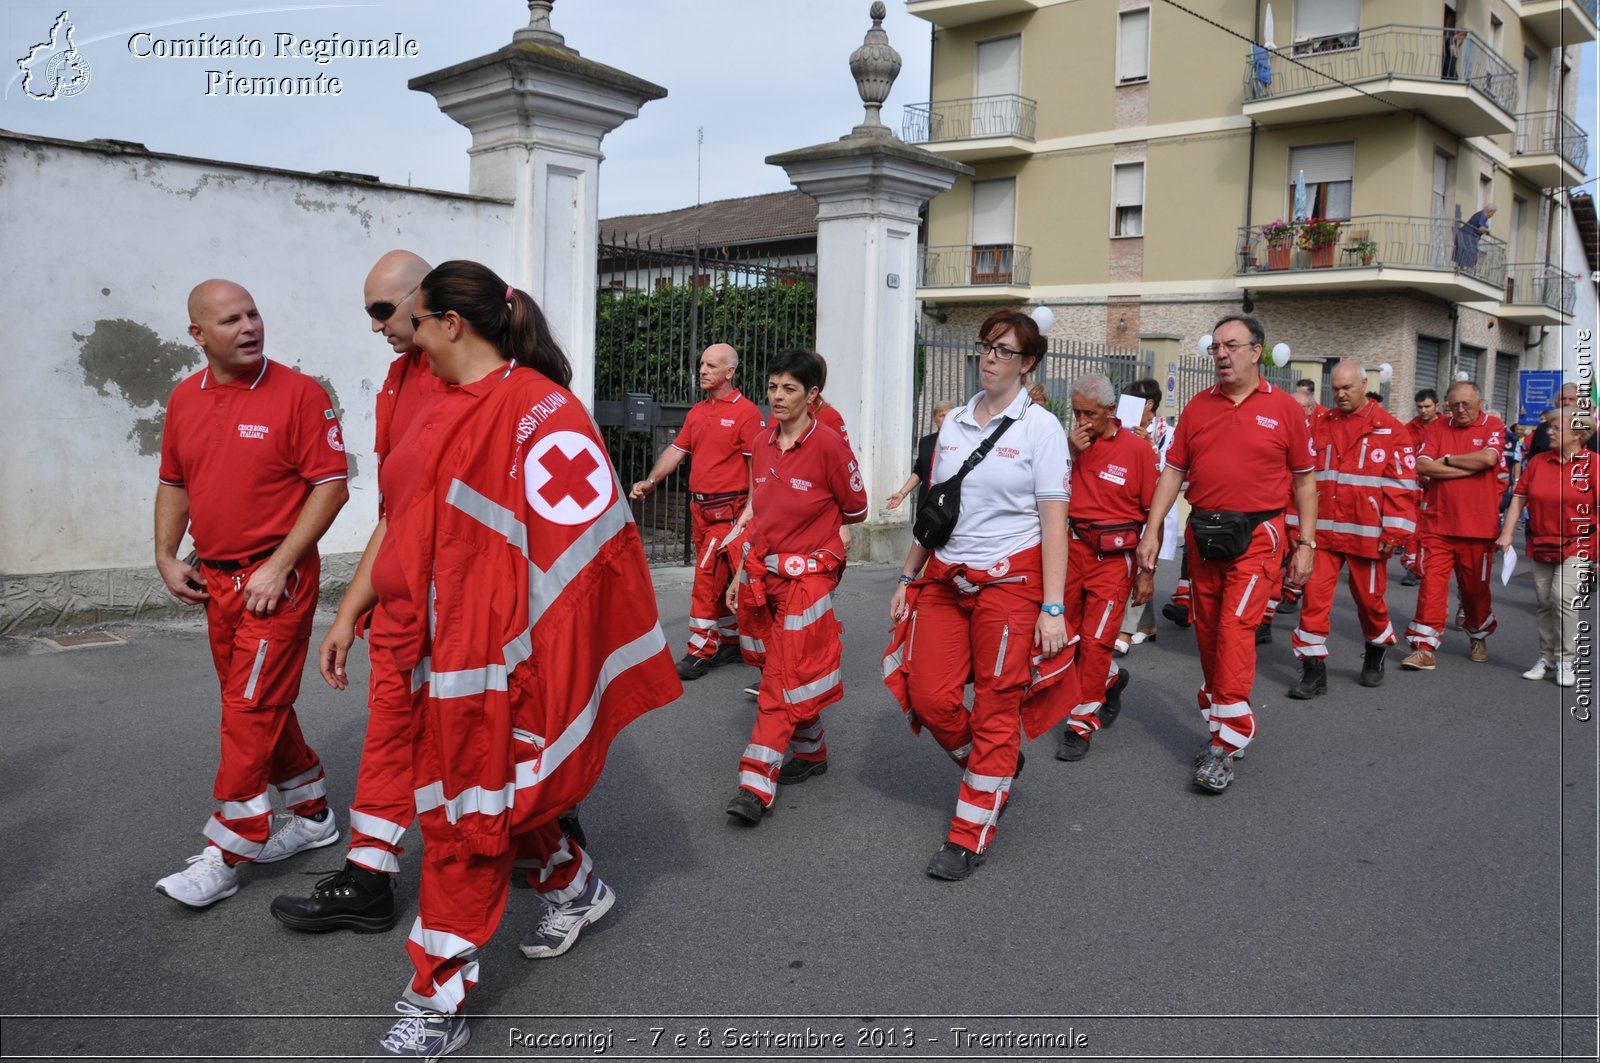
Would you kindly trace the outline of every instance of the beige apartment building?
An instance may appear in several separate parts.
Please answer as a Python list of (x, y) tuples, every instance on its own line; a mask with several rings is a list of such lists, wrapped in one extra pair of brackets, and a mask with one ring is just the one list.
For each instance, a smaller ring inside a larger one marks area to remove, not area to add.
[[(1189, 355), (1217, 317), (1244, 309), (1262, 318), (1271, 343), (1289, 342), (1297, 374), (1319, 379), (1342, 356), (1393, 365), (1391, 409), (1409, 417), (1412, 391), (1467, 373), (1479, 382), (1494, 409), (1515, 415), (1516, 369), (1562, 366), (1550, 328), (1571, 323), (1576, 280), (1560, 271), (1566, 189), (1583, 181), (1588, 141), (1576, 122), (1579, 46), (1596, 38), (1596, 0), (1140, 0), (909, 0), (907, 10), (933, 24), (931, 100), (905, 108), (903, 138), (970, 165), (975, 173), (930, 203), (920, 299), (932, 319), (972, 325), (997, 306), (1048, 304), (1055, 312), (1054, 336), (1155, 348), (1157, 375)], [(1491, 203), (1499, 209), (1475, 240), (1462, 223)], [(1306, 215), (1338, 222), (1337, 227), (1294, 223), (1301, 180)], [(1287, 246), (1264, 229), (1287, 220)]]

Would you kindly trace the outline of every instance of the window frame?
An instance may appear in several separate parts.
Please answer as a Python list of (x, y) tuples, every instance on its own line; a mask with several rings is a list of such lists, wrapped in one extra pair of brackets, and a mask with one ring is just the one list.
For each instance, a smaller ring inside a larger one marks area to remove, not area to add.
[[(1135, 160), (1126, 162), (1112, 164), (1109, 228), (1108, 232), (1111, 239), (1139, 239), (1145, 236), (1144, 218), (1143, 213), (1147, 198), (1147, 181), (1148, 173), (1146, 160)], [(1139, 196), (1137, 205), (1119, 203), (1118, 192), (1118, 175), (1121, 170), (1137, 167), (1139, 171)], [(1121, 212), (1126, 209), (1136, 209), (1138, 213), (1139, 232), (1135, 233), (1127, 233), (1119, 232), (1122, 216)]]
[[(1153, 22), (1152, 6), (1147, 6), (1140, 8), (1132, 8), (1117, 12), (1115, 75), (1117, 85), (1148, 84), (1150, 79), (1151, 33)], [(1125, 21), (1131, 16), (1143, 15), (1145, 24), (1144, 37), (1144, 73), (1137, 75), (1126, 75), (1123, 69), (1123, 45)]]

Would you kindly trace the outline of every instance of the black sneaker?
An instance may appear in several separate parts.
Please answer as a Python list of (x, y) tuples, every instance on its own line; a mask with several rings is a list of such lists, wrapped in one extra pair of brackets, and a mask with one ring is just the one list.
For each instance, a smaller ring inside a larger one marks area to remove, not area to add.
[(1406, 587), (1413, 587), (1418, 585), (1420, 581), (1419, 576), (1414, 571), (1407, 569), (1401, 579), (1400, 584)]
[(984, 860), (983, 854), (973, 852), (960, 845), (946, 841), (933, 856), (926, 868), (926, 874), (934, 878), (950, 881), (958, 881), (969, 877)]
[(342, 868), (318, 881), (310, 896), (306, 898), (279, 896), (270, 903), (271, 914), (286, 926), (299, 931), (317, 933), (340, 929), (350, 929), (358, 933), (376, 933), (391, 930), (397, 923), (391, 875), (371, 871), (347, 862)]
[(1064, 730), (1061, 744), (1054, 753), (1057, 760), (1073, 762), (1083, 759), (1089, 751), (1091, 744), (1089, 739), (1079, 735), (1069, 726)]
[(587, 840), (580, 821), (577, 807), (563, 813), (557, 817), (557, 823), (564, 833), (570, 838), (581, 848), (587, 848)]
[(1281, 600), (1277, 610), (1277, 615), (1293, 615), (1299, 611), (1299, 599), (1286, 598)]
[(1257, 627), (1255, 634), (1255, 643), (1257, 646), (1272, 643), (1273, 639), (1272, 634), (1272, 626), (1270, 622), (1264, 622)]
[(1110, 727), (1118, 717), (1122, 708), (1121, 697), (1132, 679), (1127, 669), (1119, 669), (1119, 674), (1117, 679), (1104, 695), (1104, 700), (1098, 712), (1101, 728)]
[(804, 760), (797, 757), (791, 759), (781, 767), (776, 780), (781, 785), (792, 785), (803, 781), (812, 776), (825, 774), (828, 768), (828, 760)]
[(1179, 606), (1174, 603), (1169, 603), (1162, 607), (1162, 615), (1180, 627), (1187, 628), (1191, 626), (1191, 619), (1189, 609)]
[(711, 660), (712, 667), (719, 667), (728, 664), (735, 664), (742, 663), (743, 659), (742, 651), (736, 641), (729, 641), (722, 644)]
[(677, 673), (680, 679), (690, 681), (700, 678), (707, 674), (713, 666), (710, 658), (699, 657), (692, 654), (687, 654), (677, 662)]
[(766, 810), (760, 799), (753, 793), (741, 787), (730, 801), (725, 810), (728, 815), (749, 824), (759, 823)]

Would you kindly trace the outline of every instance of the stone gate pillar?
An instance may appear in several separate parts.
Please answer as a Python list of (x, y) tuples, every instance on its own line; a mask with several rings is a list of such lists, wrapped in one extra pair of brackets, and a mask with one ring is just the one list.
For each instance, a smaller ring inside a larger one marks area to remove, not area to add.
[(553, 0), (529, 0), (530, 25), (514, 34), (512, 43), (493, 53), (412, 79), (408, 87), (434, 95), (442, 112), (471, 130), (469, 192), (515, 201), (509, 280), (535, 297), (574, 367), (573, 392), (592, 409), (594, 383), (595, 303), (598, 227), (598, 174), (603, 136), (637, 114), (644, 103), (667, 96), (664, 88), (578, 55), (549, 24)]
[(902, 64), (880, 24), (886, 13), (883, 2), (872, 3), (873, 26), (849, 61), (866, 109), (865, 120), (840, 140), (771, 156), (765, 161), (784, 168), (793, 184), (818, 202), (818, 292), (817, 349), (829, 362), (826, 398), (843, 413), (862, 471), (873, 515), (858, 529), (851, 555), (866, 561), (902, 560), (910, 541), (907, 505), (890, 514), (882, 514), (883, 498), (909, 474), (916, 430), (913, 415), (919, 212), (926, 202), (972, 170), (959, 163), (904, 143), (880, 120), (879, 111)]

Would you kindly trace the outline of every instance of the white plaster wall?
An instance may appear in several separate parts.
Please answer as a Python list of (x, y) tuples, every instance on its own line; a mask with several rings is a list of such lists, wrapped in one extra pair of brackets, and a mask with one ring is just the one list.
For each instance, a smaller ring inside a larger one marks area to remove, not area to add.
[[(104, 396), (86, 381), (78, 340), (119, 319), (147, 326), (161, 341), (190, 348), (192, 370), (203, 363), (187, 336), (186, 294), (199, 280), (219, 275), (249, 287), (264, 317), (267, 356), (328, 380), (344, 413), (345, 436), (353, 462), (352, 498), (322, 543), (324, 554), (361, 550), (371, 530), (376, 510), (373, 399), (393, 352), (371, 329), (362, 307), (362, 279), (379, 254), (405, 246), (433, 261), (475, 257), (503, 273), (510, 267), (511, 205), (502, 201), (195, 160), (111, 152), (55, 141), (0, 134), (0, 250), (8, 267), (0, 293), (0, 319), (8, 336), (0, 355), (5, 381), (0, 401), (0, 576), (151, 565), (152, 508), (159, 457), (139, 452), (138, 421), (161, 415), (161, 406), (137, 407), (113, 380)], [(112, 376), (138, 377), (141, 346), (135, 346)]]
[(1596, 275), (1584, 252), (1580, 233), (1570, 208), (1561, 211), (1563, 230), (1557, 237), (1558, 259), (1563, 270), (1570, 275), (1576, 275), (1576, 301), (1572, 325), (1548, 329), (1544, 346), (1550, 349), (1542, 352), (1545, 367), (1562, 367), (1565, 381), (1581, 380), (1586, 385), (1597, 369), (1596, 331), (1597, 327), (1597, 292)]

